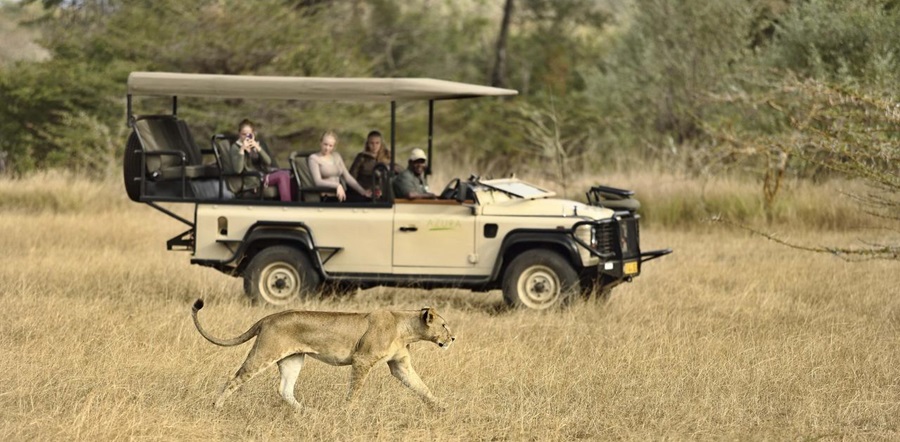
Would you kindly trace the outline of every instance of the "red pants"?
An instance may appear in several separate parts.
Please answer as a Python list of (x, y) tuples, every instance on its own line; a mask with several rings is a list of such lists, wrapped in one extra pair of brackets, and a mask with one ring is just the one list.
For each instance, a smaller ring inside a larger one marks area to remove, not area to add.
[(266, 187), (274, 185), (278, 190), (280, 201), (284, 202), (293, 200), (291, 192), (291, 180), (290, 171), (282, 169), (266, 174), (264, 183)]

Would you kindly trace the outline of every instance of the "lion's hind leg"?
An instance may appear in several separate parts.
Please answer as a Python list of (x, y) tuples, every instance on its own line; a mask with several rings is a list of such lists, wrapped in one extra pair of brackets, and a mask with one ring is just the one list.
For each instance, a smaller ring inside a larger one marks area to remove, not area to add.
[(235, 374), (223, 387), (215, 403), (215, 408), (221, 408), (225, 400), (245, 383), (276, 362), (277, 356), (262, 354), (255, 345), (248, 354), (247, 358)]
[(281, 375), (280, 393), (284, 400), (292, 406), (296, 408), (301, 408), (301, 404), (295, 398), (294, 393), (295, 383), (304, 364), (305, 358), (305, 354), (294, 354), (281, 359), (278, 363), (279, 371)]

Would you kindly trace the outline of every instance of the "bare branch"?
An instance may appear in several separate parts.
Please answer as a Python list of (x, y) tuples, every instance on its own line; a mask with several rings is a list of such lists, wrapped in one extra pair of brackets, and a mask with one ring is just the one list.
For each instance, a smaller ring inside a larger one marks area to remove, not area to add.
[(869, 243), (869, 247), (861, 248), (850, 248), (827, 246), (808, 246), (796, 244), (779, 238), (774, 234), (761, 231), (741, 223), (729, 220), (723, 217), (717, 215), (708, 219), (709, 221), (739, 228), (784, 246), (799, 250), (818, 253), (828, 253), (849, 262), (856, 262), (876, 260), (900, 260), (900, 246), (896, 245), (888, 245), (873, 243)]

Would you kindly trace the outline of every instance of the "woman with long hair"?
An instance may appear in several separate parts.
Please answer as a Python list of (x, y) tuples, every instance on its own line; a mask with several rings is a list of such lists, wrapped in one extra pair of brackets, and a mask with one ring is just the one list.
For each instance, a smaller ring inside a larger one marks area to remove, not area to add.
[(371, 191), (362, 187), (347, 169), (339, 153), (335, 151), (338, 136), (332, 131), (327, 131), (320, 137), (320, 151), (309, 156), (308, 161), (310, 171), (316, 186), (321, 187), (335, 188), (335, 196), (327, 195), (326, 200), (333, 198), (339, 201), (344, 201), (348, 198), (346, 190), (341, 182), (342, 178), (348, 186), (361, 195), (367, 198), (371, 197)]

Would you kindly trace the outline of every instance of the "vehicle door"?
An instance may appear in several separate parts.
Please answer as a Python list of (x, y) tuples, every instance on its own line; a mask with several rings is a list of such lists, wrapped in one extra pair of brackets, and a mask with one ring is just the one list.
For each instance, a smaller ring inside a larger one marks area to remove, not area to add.
[(438, 268), (474, 268), (474, 251), (475, 215), (470, 207), (453, 200), (409, 200), (397, 201), (394, 207), (393, 238), (393, 263), (395, 273), (407, 273), (421, 267), (423, 272), (443, 273)]

